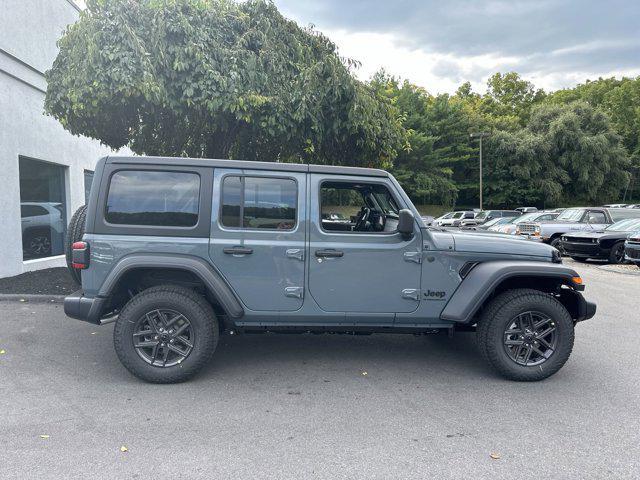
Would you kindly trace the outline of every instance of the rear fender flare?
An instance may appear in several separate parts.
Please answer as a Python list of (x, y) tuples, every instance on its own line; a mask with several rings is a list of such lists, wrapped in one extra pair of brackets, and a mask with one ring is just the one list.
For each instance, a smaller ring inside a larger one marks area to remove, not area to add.
[(224, 278), (208, 263), (200, 258), (182, 255), (152, 254), (133, 254), (126, 256), (119, 260), (109, 273), (98, 292), (98, 297), (108, 297), (113, 293), (119, 281), (126, 273), (135, 269), (157, 269), (168, 268), (189, 271), (198, 277), (209, 290), (229, 316), (233, 318), (241, 318), (244, 314), (244, 308)]

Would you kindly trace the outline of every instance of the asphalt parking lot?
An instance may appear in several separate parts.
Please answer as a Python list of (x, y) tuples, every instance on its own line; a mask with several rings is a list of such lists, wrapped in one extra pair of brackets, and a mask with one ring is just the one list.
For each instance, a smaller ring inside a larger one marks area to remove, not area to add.
[(400, 335), (347, 336), (267, 335), (223, 337), (213, 363), (193, 381), (179, 385), (149, 385), (136, 380), (119, 364), (112, 346), (112, 325), (98, 327), (65, 318), (60, 304), (0, 302), (0, 478), (232, 478), (241, 479), (388, 478), (524, 478), (591, 479), (640, 477), (640, 312), (640, 270), (624, 269), (625, 274), (569, 261), (582, 275), (587, 285), (586, 296), (599, 304), (596, 317), (578, 326), (573, 356), (559, 373), (544, 382), (529, 384), (512, 383), (496, 376), (482, 363), (476, 351), (473, 334), (419, 337)]

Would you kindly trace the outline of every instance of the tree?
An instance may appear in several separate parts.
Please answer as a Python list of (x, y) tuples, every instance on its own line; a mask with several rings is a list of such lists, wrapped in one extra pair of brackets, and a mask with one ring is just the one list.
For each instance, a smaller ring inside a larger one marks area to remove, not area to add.
[(335, 44), (320, 33), (285, 19), (271, 2), (258, 0), (237, 3), (232, 0), (89, 0), (78, 22), (69, 27), (59, 43), (59, 54), (47, 75), (48, 87), (44, 108), (70, 132), (94, 138), (115, 149), (127, 145), (137, 153), (146, 154), (290, 161), (301, 159), (314, 162), (373, 166), (388, 165), (401, 145), (403, 131), (390, 106), (351, 74), (356, 62), (339, 57)]
[(544, 91), (540, 89), (536, 90), (533, 84), (523, 79), (516, 72), (510, 72), (505, 74), (497, 73), (490, 77), (487, 83), (487, 92), (484, 96), (481, 108), (483, 112), (493, 116), (506, 117), (510, 119), (514, 125), (524, 126), (529, 117), (532, 107), (542, 101), (545, 97)]
[(606, 114), (583, 102), (576, 102), (568, 105), (545, 104), (534, 108), (526, 128), (518, 132), (500, 132), (488, 141), (487, 180), (489, 204), (498, 206), (533, 202), (540, 206), (568, 205), (602, 203), (617, 199), (629, 182), (629, 157)]

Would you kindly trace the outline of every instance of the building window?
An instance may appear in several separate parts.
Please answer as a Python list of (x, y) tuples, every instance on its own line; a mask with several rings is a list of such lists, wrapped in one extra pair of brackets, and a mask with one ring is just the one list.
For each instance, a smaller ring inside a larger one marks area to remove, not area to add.
[(65, 173), (66, 167), (24, 157), (19, 157), (19, 173), (22, 233), (23, 259), (27, 260), (64, 254), (64, 239), (66, 227)]
[(94, 172), (89, 170), (84, 170), (84, 182), (85, 200), (85, 204), (88, 204), (91, 187), (94, 175)]
[(295, 181), (291, 179), (264, 177), (251, 177), (229, 176), (224, 179), (222, 191), (221, 224), (226, 227), (236, 228), (282, 230), (292, 230), (296, 224), (296, 212), (297, 186)]
[(198, 174), (193, 173), (143, 170), (124, 170), (113, 173), (109, 188), (105, 213), (105, 221), (114, 224), (147, 226), (194, 227), (198, 221), (200, 178)]

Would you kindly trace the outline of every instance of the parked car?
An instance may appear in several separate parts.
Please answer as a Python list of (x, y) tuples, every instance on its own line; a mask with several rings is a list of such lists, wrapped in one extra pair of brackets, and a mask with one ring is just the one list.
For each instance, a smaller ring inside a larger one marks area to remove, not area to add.
[(480, 225), (485, 223), (496, 218), (500, 218), (504, 217), (513, 218), (521, 215), (521, 212), (514, 210), (484, 210), (476, 213), (472, 219), (462, 219), (460, 223), (460, 227), (468, 227), (476, 225)]
[(520, 224), (518, 234), (530, 236), (534, 237), (557, 248), (561, 248), (560, 244), (562, 235), (579, 231), (596, 231), (604, 229), (607, 226), (621, 220), (633, 218), (640, 218), (640, 211), (631, 209), (619, 208), (589, 207), (578, 207), (566, 209), (553, 220), (541, 221), (533, 221)]
[(522, 213), (529, 213), (538, 211), (538, 208), (536, 207), (519, 207), (514, 210), (521, 212)]
[(51, 255), (53, 251), (53, 245), (57, 242), (59, 246), (62, 246), (62, 238), (64, 234), (64, 229), (63, 204), (55, 202), (21, 202), (22, 245), (25, 258), (37, 258)]
[(622, 203), (619, 203), (615, 204), (608, 204), (601, 206), (604, 208), (625, 208), (629, 205), (628, 204)]
[(448, 212), (434, 219), (432, 223), (433, 226), (440, 226), (441, 221), (450, 219), (450, 218), (457, 212), (453, 211), (452, 212)]
[[(71, 270), (80, 273), (81, 289), (63, 300), (66, 315), (96, 324), (115, 322), (113, 332), (116, 355), (132, 374), (149, 382), (170, 383), (186, 380), (198, 372), (212, 358), (221, 334), (258, 333), (348, 333), (401, 332), (414, 334), (476, 330), (479, 350), (488, 363), (507, 378), (522, 381), (542, 380), (558, 371), (572, 353), (575, 323), (594, 316), (596, 307), (582, 297), (583, 282), (576, 270), (563, 265), (557, 249), (523, 239), (426, 227), (412, 202), (391, 174), (381, 170), (299, 164), (152, 157), (110, 157), (98, 161), (87, 207), (76, 212), (70, 224)], [(325, 217), (336, 197), (347, 198), (355, 209), (360, 204), (355, 220), (337, 230)]]
[(559, 214), (555, 212), (539, 211), (528, 213), (512, 218), (510, 222), (505, 222), (504, 224), (491, 227), (487, 230), (507, 234), (514, 235), (519, 232), (518, 228), (522, 223), (546, 220), (551, 220), (557, 217)]
[(624, 208), (629, 208), (640, 209), (640, 204), (631, 204), (629, 205), (628, 205)]
[(479, 225), (475, 225), (467, 227), (468, 229), (473, 230), (479, 230), (486, 231), (490, 229), (490, 227), (503, 225), (512, 222), (515, 217), (502, 217), (500, 218), (495, 218), (483, 223)]
[(635, 264), (636, 266), (640, 267), (640, 230), (639, 230), (629, 235), (629, 236), (625, 242), (625, 260)]
[(453, 215), (448, 218), (443, 219), (438, 222), (438, 226), (445, 227), (460, 227), (460, 222), (464, 219), (473, 219), (476, 214), (472, 211), (455, 211)]
[(623, 220), (612, 224), (601, 230), (595, 231), (572, 232), (566, 234), (561, 237), (561, 250), (567, 255), (578, 261), (583, 261), (587, 259), (602, 259), (614, 264), (622, 263), (625, 258), (625, 239), (633, 232), (640, 229), (640, 218)]

